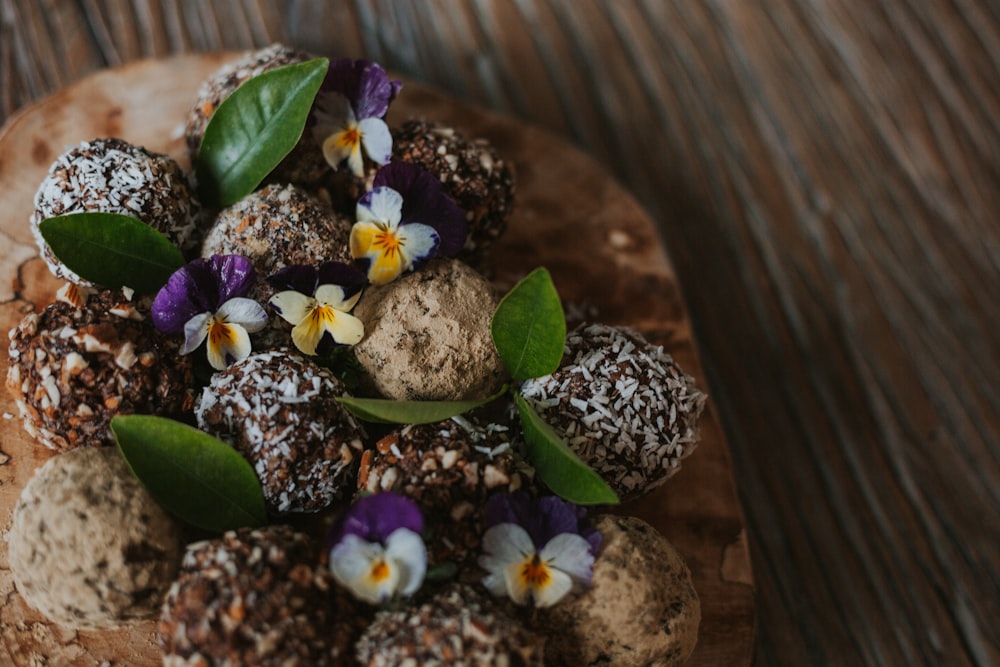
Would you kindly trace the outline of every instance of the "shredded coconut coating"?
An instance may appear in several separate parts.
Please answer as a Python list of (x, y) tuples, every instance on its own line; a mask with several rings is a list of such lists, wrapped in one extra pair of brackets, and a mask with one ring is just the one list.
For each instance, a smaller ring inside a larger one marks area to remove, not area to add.
[(354, 489), (359, 462), (366, 434), (355, 418), (335, 400), (347, 394), (343, 384), (329, 371), (293, 353), (282, 350), (271, 350), (249, 356), (215, 375), (198, 400), (196, 414), (199, 427), (232, 444), (253, 466), (261, 482), (269, 510), (278, 514), (319, 511), (350, 497)]
[(181, 555), (180, 526), (160, 508), (133, 475), (116, 449), (83, 447), (49, 459), (28, 482), (18, 500), (8, 538), (10, 566), (18, 588), (25, 600), (52, 620), (75, 629), (115, 628), (139, 619), (153, 617), (177, 571)]
[(55, 276), (80, 284), (90, 284), (59, 262), (41, 235), (39, 225), (46, 218), (78, 212), (99, 212), (123, 214), (138, 218), (163, 234), (186, 254), (196, 250), (200, 237), (199, 223), (200, 205), (186, 177), (176, 162), (166, 155), (156, 154), (118, 139), (93, 139), (67, 151), (54, 162), (35, 195), (35, 208), (30, 219), (31, 228), (43, 258)]
[(525, 399), (589, 465), (607, 481), (623, 500), (637, 498), (663, 483), (679, 469), (681, 460), (692, 452), (700, 439), (697, 424), (707, 398), (661, 347), (649, 345), (637, 332), (603, 325), (580, 326), (568, 336), (563, 365), (553, 374), (524, 382), (520, 390)]
[(175, 415), (190, 410), (195, 402), (192, 393), (193, 376), (190, 359), (180, 355), (176, 341), (161, 336), (148, 319), (146, 308), (131, 301), (124, 292), (116, 290), (96, 291), (67, 284), (59, 293), (59, 299), (40, 313), (28, 314), (10, 334), (10, 363), (6, 383), (17, 404), (25, 429), (47, 447), (61, 452), (82, 445), (110, 445), (115, 442), (109, 428), (112, 417), (121, 414)]
[(225, 533), (219, 538), (188, 545), (178, 577), (164, 600), (158, 635), (166, 667), (232, 666), (319, 667), (348, 665), (349, 638), (336, 631), (335, 621), (352, 616), (351, 610), (330, 605), (331, 574), (317, 563), (320, 559), (310, 538), (285, 526), (271, 526), (257, 530), (245, 528)]
[(491, 667), (502, 665), (509, 667), (542, 667), (545, 638), (529, 630), (517, 620), (503, 612), (494, 601), (470, 586), (454, 583), (422, 605), (407, 610), (380, 612), (357, 643), (357, 660), (362, 667), (415, 667), (419, 665), (451, 665), (467, 667)]

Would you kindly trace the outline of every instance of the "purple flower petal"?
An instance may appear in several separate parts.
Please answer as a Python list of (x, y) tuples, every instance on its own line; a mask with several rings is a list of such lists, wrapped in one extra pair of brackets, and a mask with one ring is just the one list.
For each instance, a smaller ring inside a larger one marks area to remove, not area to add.
[(152, 306), (152, 320), (157, 329), (166, 334), (182, 334), (187, 322), (196, 315), (207, 312), (214, 312), (218, 305), (216, 300), (218, 291), (212, 274), (208, 267), (206, 260), (196, 259), (173, 273), (164, 287), (157, 293)]
[(210, 269), (216, 278), (218, 286), (218, 295), (215, 310), (222, 304), (233, 298), (245, 296), (256, 283), (256, 270), (249, 259), (240, 255), (213, 255), (209, 260)]
[(438, 233), (440, 242), (436, 252), (437, 256), (454, 256), (463, 248), (468, 229), (464, 213), (445, 192), (440, 182), (434, 175), (419, 167), (410, 163), (399, 161), (393, 161), (379, 169), (374, 179), (373, 189), (380, 186), (387, 186), (399, 192), (403, 198), (403, 206), (401, 224), (420, 223), (433, 227)]
[(366, 541), (384, 544), (389, 535), (399, 528), (406, 528), (418, 534), (423, 530), (424, 522), (422, 514), (416, 503), (404, 496), (390, 492), (382, 492), (360, 498), (331, 526), (327, 542), (328, 548), (334, 548), (347, 534), (355, 535)]
[(548, 496), (533, 500), (528, 494), (522, 491), (511, 493), (498, 493), (491, 496), (484, 506), (484, 517), (486, 528), (503, 523), (514, 523), (521, 526), (530, 536), (537, 549), (541, 549), (556, 535), (567, 533), (580, 535), (591, 545), (592, 553), (596, 554), (601, 542), (601, 534), (589, 526), (586, 509), (554, 496)]
[(340, 262), (331, 261), (322, 263), (318, 270), (317, 286), (326, 284), (337, 285), (344, 289), (344, 298), (348, 299), (366, 286), (367, 282), (366, 274), (361, 272), (357, 267)]
[(389, 106), (401, 88), (402, 82), (390, 80), (383, 68), (374, 62), (363, 60), (340, 59), (331, 62), (327, 75), (322, 86), (322, 90), (338, 92), (349, 99), (358, 121), (367, 118), (384, 118)]
[(277, 291), (295, 291), (308, 296), (313, 296), (319, 283), (317, 268), (311, 265), (289, 265), (277, 271), (266, 279), (267, 283)]

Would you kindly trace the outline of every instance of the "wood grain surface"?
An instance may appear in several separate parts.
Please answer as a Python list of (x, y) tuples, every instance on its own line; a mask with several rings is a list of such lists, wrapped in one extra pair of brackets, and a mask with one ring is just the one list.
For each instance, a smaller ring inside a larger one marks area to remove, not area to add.
[(565, 135), (605, 164), (656, 219), (683, 288), (712, 392), (734, 454), (755, 572), (760, 625), (758, 663), (789, 665), (986, 665), (1000, 663), (1000, 344), (995, 325), (1000, 319), (1000, 6), (993, 0), (703, 0), (471, 0), (311, 2), (222, 1), (0, 0), (0, 116), (106, 65), (167, 53), (260, 46), (277, 39), (327, 55), (365, 56), (475, 102)]

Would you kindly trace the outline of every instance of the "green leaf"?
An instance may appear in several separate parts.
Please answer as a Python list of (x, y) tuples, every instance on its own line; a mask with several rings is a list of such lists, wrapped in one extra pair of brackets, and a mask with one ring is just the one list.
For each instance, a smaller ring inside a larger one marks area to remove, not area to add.
[(107, 287), (129, 287), (143, 294), (156, 292), (166, 283), (172, 273), (184, 265), (184, 259), (179, 249), (157, 230), (137, 218), (114, 213), (82, 212), (48, 218), (40, 223), (39, 230), (55, 256), (72, 271), (86, 280)]
[(561, 303), (548, 271), (539, 267), (523, 279), (502, 299), (492, 318), (491, 331), (494, 343), (505, 366), (515, 382), (548, 375), (557, 369), (563, 353), (566, 336), (566, 325)]
[(529, 458), (539, 477), (552, 491), (564, 499), (580, 505), (617, 504), (619, 500), (616, 494), (598, 473), (589, 467), (536, 412), (519, 394), (515, 398), (528, 448)]
[(370, 422), (392, 424), (424, 424), (438, 422), (464, 413), (491, 402), (506, 392), (507, 388), (505, 384), (500, 390), (486, 399), (465, 401), (396, 401), (384, 399), (370, 399), (350, 397), (338, 397), (337, 400), (356, 416)]
[(197, 160), (197, 177), (201, 201), (208, 207), (228, 206), (252, 192), (295, 146), (300, 139), (315, 97), (328, 70), (328, 60), (323, 57), (305, 62), (280, 67), (247, 80), (222, 102), (211, 117), (204, 133)]
[(195, 428), (162, 417), (131, 415), (115, 417), (110, 424), (120, 451), (132, 471), (158, 503), (184, 521), (203, 529), (220, 532), (245, 526), (256, 527), (266, 524), (267, 517), (261, 485), (250, 464), (234, 449), (225, 443)]

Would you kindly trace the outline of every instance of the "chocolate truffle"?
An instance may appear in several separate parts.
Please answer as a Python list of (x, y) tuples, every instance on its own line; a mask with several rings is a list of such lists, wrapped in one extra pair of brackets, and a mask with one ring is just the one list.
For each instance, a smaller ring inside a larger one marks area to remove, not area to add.
[(440, 124), (413, 119), (393, 131), (393, 159), (416, 164), (439, 178), (445, 190), (466, 213), (469, 229), (466, 245), (460, 257), (474, 265), (482, 260), (489, 248), (506, 230), (508, 220), (513, 210), (515, 186), (512, 170), (485, 138), (467, 139), (454, 129)]
[(696, 447), (699, 438), (697, 422), (707, 398), (661, 347), (648, 344), (638, 332), (602, 325), (577, 327), (568, 337), (562, 366), (553, 374), (524, 382), (520, 391), (524, 398), (566, 441), (581, 457), (607, 481), (623, 500), (639, 497), (661, 484), (679, 469), (680, 461)]
[(357, 659), (362, 667), (416, 667), (422, 665), (464, 665), (468, 667), (491, 667), (499, 664), (514, 667), (542, 667), (545, 638), (529, 630), (517, 620), (500, 610), (494, 601), (467, 585), (454, 583), (420, 606), (406, 610), (380, 612), (357, 644)]
[(31, 228), (43, 258), (55, 276), (75, 283), (88, 284), (57, 259), (43, 238), (39, 229), (40, 223), (47, 218), (71, 213), (98, 212), (122, 214), (136, 217), (163, 234), (187, 255), (196, 250), (199, 239), (198, 220), (200, 208), (192, 188), (178, 165), (170, 157), (151, 152), (118, 139), (93, 139), (69, 150), (55, 161), (35, 195), (35, 208), (30, 220)]
[(135, 478), (115, 448), (82, 447), (48, 459), (25, 486), (15, 508), (11, 530), (8, 536), (10, 565), (17, 587), (28, 603), (53, 621), (77, 629), (113, 628), (134, 620), (152, 617), (161, 604), (163, 595), (176, 573), (181, 551), (179, 526), (156, 503)]
[(365, 432), (354, 418), (335, 399), (346, 394), (344, 386), (330, 371), (288, 351), (275, 349), (252, 355), (215, 374), (197, 402), (196, 414), (199, 427), (229, 442), (252, 464), (261, 482), (269, 510), (276, 513), (315, 512), (326, 508), (336, 501), (349, 498), (353, 493)]
[(490, 322), (496, 303), (492, 288), (482, 276), (457, 259), (434, 260), (423, 270), (408, 274), (385, 286), (371, 287), (365, 292), (354, 313), (365, 325), (365, 337), (354, 349), (358, 361), (363, 368), (362, 383), (368, 389), (394, 400), (474, 400), (488, 397), (502, 385), (506, 374), (491, 337)]
[(651, 526), (638, 518), (605, 515), (595, 519), (595, 527), (602, 535), (602, 545), (594, 564), (591, 587), (577, 597), (539, 611), (537, 619), (548, 636), (546, 647), (546, 664), (555, 667), (592, 667), (607, 665), (626, 667), (644, 667), (648, 665), (676, 666), (684, 663), (695, 648), (701, 615), (699, 599), (693, 587), (690, 573), (682, 558), (668, 541)]
[(431, 564), (453, 561), (460, 564), (478, 556), (484, 530), (482, 508), (488, 496), (496, 491), (512, 492), (524, 488), (533, 488), (533, 470), (511, 449), (506, 427), (494, 424), (480, 427), (462, 417), (434, 424), (407, 426), (380, 439), (373, 450), (366, 451), (362, 457), (357, 487), (362, 491), (372, 492), (393, 490), (414, 500), (423, 512), (427, 527), (426, 543)]
[(163, 604), (159, 630), (159, 638), (166, 666), (199, 665), (266, 666), (324, 666), (345, 664), (347, 647), (331, 642), (331, 628), (340, 611), (330, 605), (331, 574), (318, 564), (318, 554), (310, 538), (285, 526), (270, 526), (262, 529), (246, 528), (227, 532), (219, 538), (188, 545), (177, 581), (172, 585)]
[(41, 312), (27, 315), (10, 334), (10, 365), (6, 383), (18, 406), (26, 430), (50, 449), (65, 450), (84, 444), (101, 445), (115, 442), (109, 428), (110, 420), (117, 414), (141, 414), (170, 415), (190, 410), (194, 403), (191, 388), (193, 380), (190, 359), (179, 355), (176, 341), (161, 337), (147, 316), (147, 309), (132, 301), (129, 294), (116, 290), (95, 290), (68, 284), (57, 293), (57, 300)]

